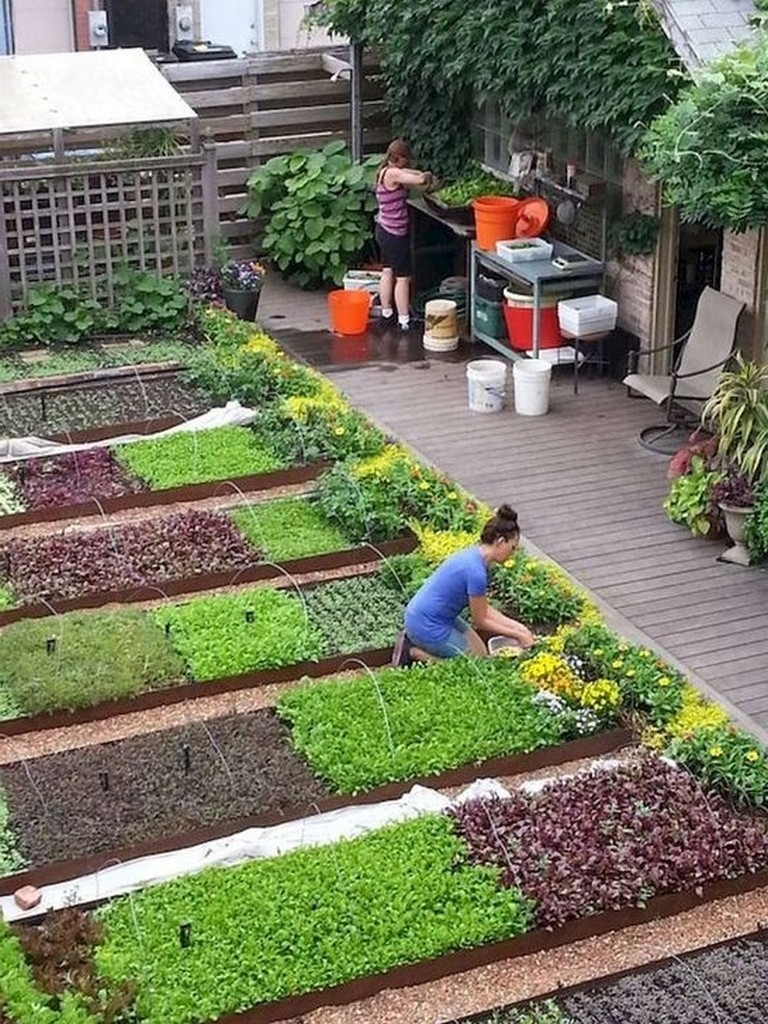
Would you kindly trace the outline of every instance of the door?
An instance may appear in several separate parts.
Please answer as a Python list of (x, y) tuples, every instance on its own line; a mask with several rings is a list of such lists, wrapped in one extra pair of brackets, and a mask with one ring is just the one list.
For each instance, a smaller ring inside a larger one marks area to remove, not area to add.
[(263, 49), (262, 16), (263, 0), (241, 0), (237, 3), (223, 3), (219, 0), (203, 0), (201, 7), (201, 38), (215, 44), (230, 45), (240, 57), (244, 53), (255, 52)]
[(723, 231), (712, 229), (697, 223), (681, 223), (679, 229), (674, 337), (679, 338), (692, 327), (699, 298), (706, 285), (719, 290), (721, 273)]
[(168, 0), (108, 0), (106, 5), (108, 21), (110, 47), (135, 47), (167, 53), (169, 49)]

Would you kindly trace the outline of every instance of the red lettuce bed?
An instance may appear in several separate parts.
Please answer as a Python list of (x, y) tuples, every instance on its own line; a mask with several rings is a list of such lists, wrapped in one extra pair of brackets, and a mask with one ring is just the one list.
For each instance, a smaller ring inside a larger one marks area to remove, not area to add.
[(191, 510), (162, 518), (109, 528), (12, 541), (0, 547), (3, 583), (9, 583), (18, 602), (24, 604), (42, 600), (74, 598), (87, 593), (144, 586), (162, 586), (163, 582), (209, 573), (236, 571), (259, 560), (259, 551), (238, 532), (228, 516), (199, 510)]
[(514, 791), (509, 799), (474, 799), (451, 812), (469, 849), (471, 863), (500, 866), (503, 886), (517, 887), (534, 900), (536, 925), (549, 929), (575, 918), (635, 905), (642, 906), (651, 896), (700, 888), (705, 883), (757, 871), (768, 866), (768, 820), (763, 816), (751, 818), (735, 813), (720, 796), (704, 792), (694, 776), (658, 758), (650, 757), (614, 770), (593, 771), (551, 784), (535, 795)]
[(18, 488), (27, 506), (32, 509), (85, 502), (95, 498), (110, 498), (145, 490), (142, 483), (129, 475), (105, 447), (92, 450), (18, 462), (9, 466), (7, 472)]

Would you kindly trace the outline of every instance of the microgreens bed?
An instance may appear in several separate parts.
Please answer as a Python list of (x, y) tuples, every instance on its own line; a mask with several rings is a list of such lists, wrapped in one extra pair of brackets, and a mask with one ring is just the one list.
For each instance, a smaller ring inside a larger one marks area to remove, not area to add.
[(142, 484), (128, 475), (122, 466), (117, 463), (109, 450), (105, 448), (95, 448), (90, 450), (64, 454), (47, 458), (35, 458), (11, 464), (7, 471), (26, 507), (34, 509), (58, 505), (75, 504), (89, 501), (94, 498), (113, 498), (142, 490)]
[[(187, 1024), (392, 968), (524, 932), (530, 923), (526, 902), (517, 892), (497, 886), (498, 869), (466, 865), (463, 847), (447, 818), (431, 816), (381, 829), (354, 840), (306, 849), (227, 870), (209, 870), (117, 900), (98, 913), (107, 935), (96, 956), (102, 976), (113, 981), (130, 978), (138, 982), (137, 1011), (145, 1024)], [(181, 948), (177, 938), (180, 922), (190, 922), (190, 948)]]
[(268, 445), (260, 442), (252, 430), (244, 427), (220, 427), (196, 432), (186, 431), (163, 437), (116, 446), (115, 455), (124, 467), (154, 490), (270, 472), (286, 466)]
[(455, 659), (419, 667), (408, 673), (392, 668), (361, 674), (348, 680), (307, 683), (280, 696), (277, 710), (291, 724), (293, 744), (307, 759), (313, 770), (337, 791), (352, 793), (389, 782), (432, 774), (495, 756), (524, 753), (562, 741), (566, 729), (565, 722), (535, 701), (535, 690), (519, 681), (513, 665), (503, 659)]
[(232, 519), (240, 531), (258, 548), (262, 549), (267, 557), (276, 561), (281, 561), (350, 548), (350, 541), (322, 512), (317, 503), (301, 498), (288, 498), (259, 504), (241, 506), (230, 513)]
[(0, 547), (0, 563), (5, 568), (0, 578), (10, 586), (20, 603), (73, 598), (93, 592), (161, 585), (169, 580), (184, 579), (206, 573), (235, 572), (258, 561), (259, 553), (238, 531), (226, 515), (193, 509), (165, 517), (90, 531), (14, 540)]
[(390, 647), (402, 624), (405, 601), (376, 574), (337, 580), (307, 589), (303, 595), (309, 620), (314, 630), (322, 639), (322, 648), (324, 655)]

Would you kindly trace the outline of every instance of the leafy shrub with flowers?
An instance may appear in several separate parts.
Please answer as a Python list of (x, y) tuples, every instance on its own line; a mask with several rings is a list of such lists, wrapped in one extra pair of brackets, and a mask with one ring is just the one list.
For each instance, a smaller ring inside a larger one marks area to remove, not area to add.
[(380, 450), (384, 442), (384, 435), (363, 415), (353, 408), (337, 393), (323, 392), (314, 396), (294, 395), (267, 409), (262, 414), (260, 422), (275, 449), (288, 461), (309, 462), (324, 459), (339, 461), (351, 457), (372, 456)]
[(522, 621), (535, 624), (540, 627), (551, 627), (578, 620), (587, 609), (588, 603), (586, 596), (572, 584), (565, 574), (555, 566), (532, 557), (519, 550), (505, 565), (495, 566), (491, 570), (489, 595), (492, 601), (507, 614)]
[(705, 697), (690, 684), (685, 684), (683, 691), (681, 709), (661, 726), (646, 728), (642, 734), (642, 740), (645, 745), (658, 750), (665, 748), (671, 740), (687, 737), (699, 731), (727, 725), (730, 719), (724, 709)]
[(321, 477), (318, 483), (320, 501), (326, 516), (338, 521), (344, 531), (355, 540), (377, 540), (390, 539), (401, 534), (412, 519), (440, 530), (474, 531), (475, 536), (481, 525), (478, 514), (480, 507), (449, 479), (431, 468), (422, 466), (401, 446), (389, 443), (378, 453), (366, 459), (351, 459), (337, 465)]
[(694, 773), (705, 789), (715, 789), (728, 795), (742, 806), (764, 806), (768, 799), (768, 750), (752, 736), (730, 725), (722, 724), (692, 731), (672, 740), (666, 751), (668, 755)]

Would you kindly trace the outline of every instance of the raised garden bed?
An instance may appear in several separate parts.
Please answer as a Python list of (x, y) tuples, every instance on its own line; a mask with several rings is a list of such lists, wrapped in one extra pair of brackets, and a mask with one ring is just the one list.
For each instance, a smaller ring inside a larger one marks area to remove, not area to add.
[(6, 394), (0, 404), (0, 434), (12, 437), (32, 435), (44, 436), (139, 420), (175, 415), (190, 419), (210, 409), (210, 400), (200, 391), (183, 383), (178, 376), (165, 376), (161, 378), (112, 382), (107, 386), (96, 385), (66, 388), (48, 392), (38, 391), (22, 394)]
[[(685, 778), (672, 780), (661, 761), (596, 774), (602, 791), (590, 809), (593, 826), (607, 830), (613, 875), (599, 874), (593, 879), (616, 909), (600, 911), (595, 904), (583, 906), (580, 917), (550, 931), (534, 929), (538, 903), (533, 893), (506, 886), (499, 868), (470, 863), (450, 816), (429, 815), (329, 846), (308, 848), (271, 859), (197, 873), (115, 900), (97, 913), (105, 934), (94, 955), (108, 986), (129, 978), (137, 984), (136, 1007), (146, 1024), (178, 1024), (215, 1019), (253, 1024), (301, 1016), (322, 1004), (351, 1002), (386, 988), (406, 986), (669, 915), (717, 898), (766, 884), (768, 857), (768, 828), (765, 820), (740, 817)], [(548, 876), (551, 896), (594, 872), (595, 865), (559, 861), (556, 855), (564, 835), (550, 832), (549, 861), (563, 869)], [(646, 815), (635, 796), (649, 773), (659, 780), (657, 798)], [(622, 805), (636, 803), (632, 831), (625, 833), (626, 819), (613, 813), (610, 794)], [(682, 824), (664, 813), (668, 795), (678, 810), (686, 780), (688, 805)], [(613, 892), (615, 877), (623, 878), (622, 863), (634, 879), (643, 872), (641, 900), (636, 886)], [(578, 778), (555, 783), (564, 806), (584, 782)], [(509, 846), (507, 861), (511, 867), (525, 847)], [(536, 796), (529, 798), (536, 830)], [(548, 868), (538, 853), (540, 876)]]

